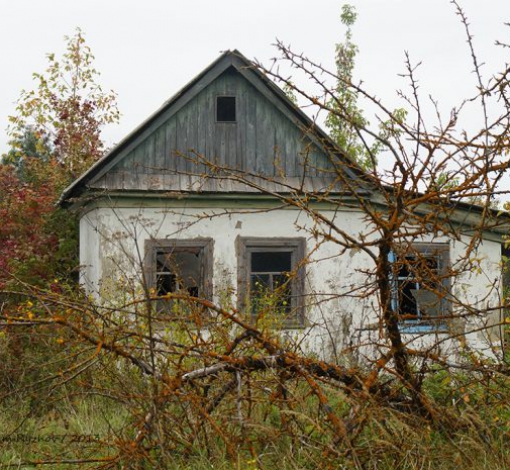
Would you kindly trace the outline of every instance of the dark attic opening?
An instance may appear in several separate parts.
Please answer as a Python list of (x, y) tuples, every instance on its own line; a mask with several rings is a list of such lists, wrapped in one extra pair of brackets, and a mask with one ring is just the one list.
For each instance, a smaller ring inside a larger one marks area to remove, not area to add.
[(236, 96), (217, 96), (216, 109), (216, 122), (236, 122)]

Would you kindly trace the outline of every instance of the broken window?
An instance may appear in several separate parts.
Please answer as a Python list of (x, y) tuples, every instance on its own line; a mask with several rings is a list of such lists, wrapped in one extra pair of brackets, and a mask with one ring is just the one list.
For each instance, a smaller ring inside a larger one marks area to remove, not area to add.
[(178, 305), (170, 294), (182, 294), (200, 298), (210, 298), (212, 281), (212, 239), (196, 239), (194, 240), (152, 240), (147, 242), (148, 268), (148, 280), (153, 293), (158, 297), (157, 304), (157, 310), (178, 315), (178, 311), (183, 305)]
[(271, 239), (243, 238), (241, 237), (237, 240), (240, 245), (240, 257), (239, 261), (240, 283), (239, 288), (241, 308), (248, 311), (256, 318), (269, 315), (275, 320), (281, 322), (283, 326), (300, 326), (303, 321), (304, 268), (300, 264), (304, 258), (305, 240), (300, 238), (294, 239), (281, 238)]
[(197, 298), (200, 294), (199, 289), (203, 284), (203, 269), (202, 250), (198, 248), (190, 248), (185, 251), (160, 249), (156, 251), (157, 268), (156, 271), (156, 290), (158, 296), (163, 296), (169, 293), (186, 293)]
[(216, 96), (216, 122), (236, 122), (236, 96)]
[(449, 280), (447, 275), (448, 255), (448, 246), (439, 244), (418, 244), (412, 246), (412, 252), (398, 255), (394, 253), (390, 253), (390, 260), (393, 264), (392, 279), (392, 309), (397, 312), (404, 331), (423, 330), (434, 328), (441, 328), (445, 326), (445, 318), (448, 314), (448, 304)]

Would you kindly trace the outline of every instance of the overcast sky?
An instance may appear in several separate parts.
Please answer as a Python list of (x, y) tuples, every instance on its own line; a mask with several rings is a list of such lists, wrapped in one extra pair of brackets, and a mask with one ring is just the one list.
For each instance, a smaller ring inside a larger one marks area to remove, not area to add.
[[(94, 54), (103, 87), (116, 91), (122, 117), (119, 125), (106, 131), (105, 136), (109, 145), (121, 139), (226, 49), (238, 49), (249, 58), (267, 63), (277, 54), (273, 44), (277, 38), (333, 69), (335, 43), (343, 38), (344, 30), (339, 20), (340, 8), (344, 2), (339, 0), (161, 0), (0, 0), (0, 64), (1, 68), (0, 105), (0, 152), (7, 150), (6, 128), (8, 115), (13, 113), (20, 90), (33, 88), (32, 73), (45, 70), (47, 53), (64, 51), (64, 35), (73, 35), (76, 27), (81, 27)], [(367, 88), (394, 107), (398, 105), (395, 90), (406, 87), (406, 83), (398, 75), (404, 71), (404, 51), (408, 51), (413, 62), (422, 62), (418, 72), (422, 94), (438, 98), (445, 113), (461, 99), (474, 94), (475, 79), (464, 32), (453, 7), (448, 0), (351, 0), (359, 15), (354, 31), (354, 40), (360, 48), (355, 74)], [(476, 48), (485, 65), (483, 69), (487, 79), (509, 61), (510, 52), (494, 46), (496, 39), (510, 44), (510, 30), (503, 22), (510, 22), (510, 0), (459, 0), (470, 19)]]

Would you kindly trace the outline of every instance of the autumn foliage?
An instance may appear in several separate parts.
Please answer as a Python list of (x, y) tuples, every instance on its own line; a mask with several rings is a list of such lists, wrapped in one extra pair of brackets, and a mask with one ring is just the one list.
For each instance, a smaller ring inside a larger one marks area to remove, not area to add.
[[(0, 166), (0, 288), (6, 300), (0, 307), (0, 425), (6, 428), (0, 438), (0, 469), (16, 467), (130, 469), (169, 468), (318, 469), (394, 470), (479, 468), (510, 469), (510, 424), (508, 352), (501, 350), (500, 358), (480, 357), (464, 347), (456, 364), (437, 352), (442, 340), (438, 334), (430, 350), (419, 351), (402, 336), (391, 303), (389, 251), (399, 241), (433, 232), (455, 236), (450, 219), (454, 198), (489, 193), (477, 184), (493, 171), (496, 180), (503, 175), (503, 164), (487, 155), (508, 155), (509, 109), (506, 80), (500, 79), (502, 118), (484, 133), (499, 133), (494, 143), (479, 144), (480, 134), (468, 142), (452, 140), (453, 123), (439, 136), (422, 132), (420, 106), (417, 126), (404, 122), (403, 113), (391, 114), (381, 133), (369, 131), (350, 94), (323, 103), (323, 109), (342, 120), (351, 115), (350, 128), (337, 137), (345, 139), (366, 132), (395, 154), (395, 170), (374, 181), (390, 208), (385, 212), (360, 195), (359, 204), (376, 223), (378, 239), (352, 240), (335, 219), (329, 221), (309, 203), (318, 194), (296, 192), (296, 199), (281, 196), (281, 203), (314, 216), (313, 234), (318, 244), (334, 240), (342, 256), (348, 249), (364, 250), (374, 258), (374, 271), (367, 271), (367, 283), (359, 293), (348, 292), (346, 296), (359, 299), (377, 289), (380, 306), (379, 338), (382, 354), (356, 363), (351, 346), (342, 350), (334, 360), (303, 353), (301, 341), (274, 328), (274, 298), (257, 319), (231, 302), (231, 291), (222, 292), (214, 302), (181, 291), (162, 295), (123, 276), (101, 302), (83, 295), (74, 283), (62, 282), (78, 268), (76, 220), (55, 206), (62, 189), (104, 153), (100, 129), (118, 116), (111, 93), (105, 95), (95, 83), (91, 55), (78, 30), (61, 62), (50, 54), (47, 74), (36, 74), (37, 90), (23, 93), (10, 132), (12, 147)], [(282, 48), (283, 55), (317, 83), (325, 72), (302, 57)], [(454, 187), (437, 184), (449, 176), (443, 170), (461, 154), (466, 160), (454, 176), (467, 176)], [(369, 163), (369, 173), (377, 174), (375, 150), (351, 145), (352, 157)], [(471, 270), (476, 262), (470, 255), (479, 243), (476, 232), (457, 273)], [(492, 312), (474, 310), (457, 298), (458, 319)], [(157, 310), (158, 301), (173, 302), (178, 314), (169, 318)], [(31, 426), (34, 442), (18, 444), (14, 439)], [(424, 199), (438, 211), (422, 214), (418, 210)], [(426, 153), (406, 154), (409, 140)], [(352, 92), (361, 92), (344, 77), (335, 77)], [(444, 153), (444, 166), (436, 166), (431, 155)], [(251, 178), (231, 169), (227, 176), (247, 181)], [(428, 174), (429, 190), (419, 192)], [(480, 219), (489, 220), (488, 203)], [(480, 88), (480, 99), (491, 93)], [(306, 90), (293, 89), (306, 97)]]
[(47, 71), (32, 75), (37, 87), (33, 90), (23, 90), (17, 104), (17, 114), (9, 117), (10, 125), (8, 132), (11, 148), (3, 157), (0, 166), (0, 239), (2, 243), (0, 254), (0, 287), (15, 278), (33, 284), (71, 275), (76, 272), (78, 264), (76, 222), (71, 214), (62, 212), (55, 204), (64, 188), (103, 155), (105, 149), (101, 136), (103, 126), (117, 121), (119, 116), (113, 92), (103, 92), (97, 81), (99, 74), (93, 67), (93, 57), (81, 31), (77, 30), (75, 35), (67, 38), (67, 50), (61, 58), (49, 53)]
[(4, 286), (13, 275), (29, 283), (39, 283), (53, 278), (67, 275), (77, 264), (73, 231), (74, 223), (59, 210), (55, 206), (60, 186), (61, 169), (55, 161), (42, 164), (36, 159), (26, 159), (24, 169), (30, 173), (44, 171), (43, 176), (39, 172), (36, 178), (27, 180), (19, 177), (14, 167), (7, 165), (0, 165), (0, 218), (3, 222), (0, 226), (0, 237), (2, 244), (0, 255), (0, 286)]

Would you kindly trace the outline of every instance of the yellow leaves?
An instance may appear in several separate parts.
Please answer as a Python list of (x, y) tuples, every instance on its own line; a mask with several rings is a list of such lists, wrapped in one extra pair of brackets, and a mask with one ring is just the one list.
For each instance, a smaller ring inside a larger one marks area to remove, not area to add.
[(451, 376), (447, 374), (441, 382), (442, 387), (443, 386), (447, 386), (450, 385), (451, 381)]
[(460, 390), (460, 391), (462, 394), (461, 398), (466, 404), (470, 403), (471, 399), (470, 398), (469, 391), (467, 391), (465, 387), (461, 387)]
[(32, 307), (34, 307), (34, 303), (32, 301), (28, 300), (24, 305), (19, 305), (18, 304), (17, 311), (20, 316), (25, 316), (30, 320), (34, 320), (35, 316), (34, 312), (32, 311)]
[(249, 470), (255, 470), (259, 469), (258, 463), (256, 458), (249, 460), (246, 461), (246, 468)]

